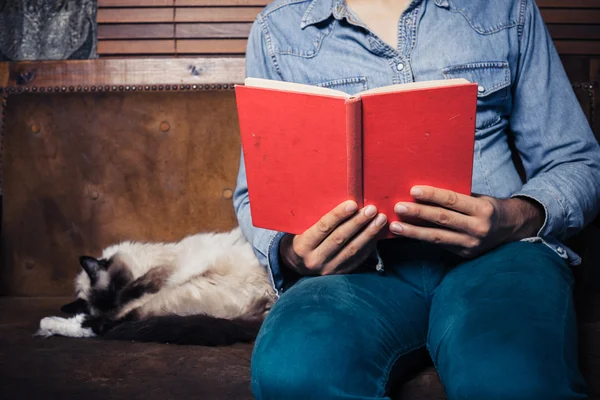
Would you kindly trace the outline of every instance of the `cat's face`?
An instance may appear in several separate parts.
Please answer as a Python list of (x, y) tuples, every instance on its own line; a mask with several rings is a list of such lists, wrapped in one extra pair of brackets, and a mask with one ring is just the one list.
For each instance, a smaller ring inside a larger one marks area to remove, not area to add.
[(132, 274), (126, 264), (122, 262), (118, 256), (114, 256), (109, 259), (98, 259), (88, 256), (83, 256), (78, 259), (83, 270), (77, 278), (76, 283), (78, 295), (78, 299), (74, 302), (67, 304), (60, 309), (64, 312), (73, 314), (82, 313), (93, 315), (104, 315), (116, 312), (119, 306), (119, 295), (121, 291), (133, 278)]

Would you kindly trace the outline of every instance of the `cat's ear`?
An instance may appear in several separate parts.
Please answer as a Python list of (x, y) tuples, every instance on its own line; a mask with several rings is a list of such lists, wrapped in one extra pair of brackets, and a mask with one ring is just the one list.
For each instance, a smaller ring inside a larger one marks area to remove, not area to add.
[(89, 277), (92, 284), (97, 280), (98, 275), (99, 271), (103, 268), (100, 261), (93, 257), (87, 256), (81, 256), (79, 259), (81, 267), (83, 268)]
[(68, 314), (79, 314), (83, 313), (85, 314), (89, 314), (89, 310), (88, 303), (86, 300), (79, 298), (78, 299), (61, 307), (61, 311)]

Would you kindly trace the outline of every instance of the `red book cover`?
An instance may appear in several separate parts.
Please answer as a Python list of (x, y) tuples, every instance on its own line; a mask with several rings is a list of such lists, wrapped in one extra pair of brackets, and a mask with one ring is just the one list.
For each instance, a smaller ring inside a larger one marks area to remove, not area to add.
[(301, 233), (341, 202), (351, 199), (362, 205), (360, 145), (360, 122), (352, 120), (360, 116), (358, 99), (348, 99), (242, 86), (237, 86), (236, 93), (242, 145), (246, 170), (251, 213), (254, 226), (297, 234)]
[[(366, 95), (362, 96), (363, 136), (364, 205), (372, 204), (388, 217), (388, 223), (399, 220), (394, 211), (394, 205), (401, 201), (414, 201), (409, 190), (416, 185), (427, 185), (450, 190), (469, 195), (471, 188), (477, 92), (476, 85), (465, 84), (460, 86), (429, 88), (398, 92)], [(388, 229), (387, 237), (394, 237)]]
[[(352, 198), (362, 207), (371, 204), (387, 215), (389, 222), (399, 219), (392, 210), (397, 201), (411, 201), (410, 188), (416, 184), (430, 185), (469, 194), (471, 188), (477, 85), (463, 80), (456, 82), (442, 82), (441, 86), (427, 87), (428, 83), (397, 85), (349, 96), (341, 92), (298, 84), (256, 80), (250, 84), (235, 86), (242, 145), (245, 162), (252, 220), (254, 226), (295, 234), (302, 233), (338, 204)], [(386, 228), (383, 237), (394, 237)]]

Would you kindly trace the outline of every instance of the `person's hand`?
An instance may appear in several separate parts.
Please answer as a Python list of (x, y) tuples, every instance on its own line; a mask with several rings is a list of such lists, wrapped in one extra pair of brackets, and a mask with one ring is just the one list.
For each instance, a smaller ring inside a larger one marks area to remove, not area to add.
[(376, 208), (370, 205), (357, 212), (357, 203), (353, 201), (348, 201), (339, 205), (320, 219), (317, 223), (299, 235), (285, 235), (280, 242), (279, 251), (280, 259), (284, 265), (302, 275), (324, 275), (348, 273), (359, 266), (368, 256), (375, 246), (375, 239), (377, 235), (385, 225), (387, 218), (384, 214), (378, 214)]
[(427, 186), (416, 186), (411, 189), (411, 194), (417, 201), (425, 203), (402, 202), (395, 204), (395, 211), (399, 218), (410, 217), (433, 223), (432, 227), (422, 227), (403, 222), (392, 222), (389, 229), (396, 235), (438, 244), (463, 257), (470, 258), (479, 255), (504, 243), (518, 240), (535, 235), (541, 227), (544, 219), (544, 211), (541, 205), (535, 201), (523, 198), (499, 199), (487, 196), (468, 196), (451, 191)]

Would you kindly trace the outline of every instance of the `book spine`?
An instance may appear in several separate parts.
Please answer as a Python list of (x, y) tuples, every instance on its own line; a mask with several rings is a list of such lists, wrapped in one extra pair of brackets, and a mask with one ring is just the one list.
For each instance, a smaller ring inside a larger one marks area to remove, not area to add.
[(359, 208), (363, 207), (364, 200), (363, 193), (363, 163), (362, 150), (363, 146), (362, 129), (362, 103), (360, 97), (352, 98), (346, 100), (346, 138), (347, 160), (348, 182), (348, 198), (354, 200), (358, 203)]

